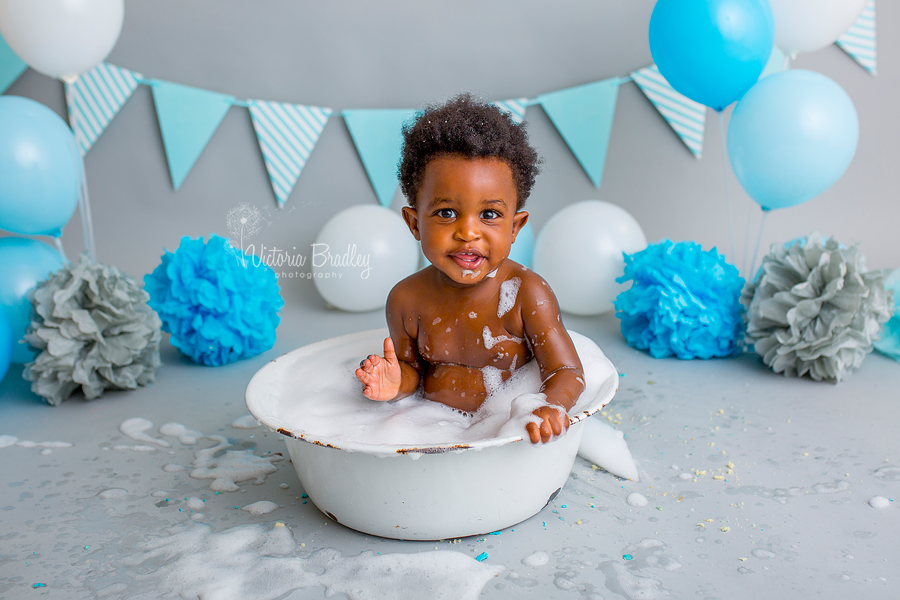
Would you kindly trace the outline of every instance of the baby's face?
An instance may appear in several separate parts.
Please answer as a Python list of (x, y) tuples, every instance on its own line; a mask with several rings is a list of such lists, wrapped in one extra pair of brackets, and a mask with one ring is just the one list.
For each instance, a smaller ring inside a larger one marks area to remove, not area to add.
[(422, 249), (429, 261), (449, 279), (448, 283), (465, 286), (480, 282), (507, 257), (516, 235), (527, 219), (527, 212), (516, 212), (517, 192), (510, 167), (501, 159), (487, 158), (470, 159), (462, 156), (450, 155), (433, 159), (427, 166), (417, 196), (417, 208), (405, 207), (402, 214), (414, 236), (422, 242)]

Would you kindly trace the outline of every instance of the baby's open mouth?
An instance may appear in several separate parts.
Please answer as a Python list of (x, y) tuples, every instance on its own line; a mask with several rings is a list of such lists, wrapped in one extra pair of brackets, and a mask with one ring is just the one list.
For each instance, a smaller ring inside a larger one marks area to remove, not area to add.
[(484, 257), (476, 252), (471, 252), (466, 251), (450, 255), (456, 263), (463, 269), (474, 270), (478, 268), (484, 261)]

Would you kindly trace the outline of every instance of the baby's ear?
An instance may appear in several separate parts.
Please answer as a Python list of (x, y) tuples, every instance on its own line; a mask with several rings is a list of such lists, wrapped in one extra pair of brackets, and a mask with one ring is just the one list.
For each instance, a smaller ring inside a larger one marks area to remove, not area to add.
[(529, 213), (523, 210), (518, 212), (514, 215), (513, 222), (513, 228), (512, 241), (515, 242), (516, 237), (521, 229), (527, 222), (529, 217)]
[(407, 206), (402, 208), (402, 216), (412, 234), (417, 241), (421, 241), (417, 211), (415, 208)]

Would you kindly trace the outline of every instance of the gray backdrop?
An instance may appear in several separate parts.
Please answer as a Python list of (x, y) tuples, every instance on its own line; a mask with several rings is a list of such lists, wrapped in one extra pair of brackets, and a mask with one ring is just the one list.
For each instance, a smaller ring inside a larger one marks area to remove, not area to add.
[[(107, 61), (156, 78), (249, 98), (348, 108), (418, 107), (468, 89), (490, 100), (529, 96), (628, 73), (652, 62), (646, 36), (653, 0), (546, 2), (531, 0), (434, 1), (414, 0), (304, 2), (291, 0), (127, 0), (123, 33)], [(225, 213), (243, 201), (258, 207), (271, 222), (253, 241), (283, 248), (307, 248), (328, 218), (347, 206), (377, 202), (342, 119), (331, 118), (285, 209), (277, 211), (247, 109), (232, 108), (178, 192), (172, 189), (149, 87), (141, 86), (86, 157), (86, 169), (93, 209), (98, 257), (138, 277), (154, 269), (164, 248), (174, 251), (183, 235), (226, 234)], [(640, 222), (648, 239), (696, 240), (705, 246), (728, 250), (721, 147), (715, 114), (709, 111), (703, 159), (697, 161), (632, 82), (621, 86), (602, 187), (596, 190), (540, 107), (529, 107), (527, 117), (533, 142), (547, 162), (527, 206), (537, 231), (560, 207), (584, 199), (602, 199), (621, 205)], [(836, 80), (852, 97), (860, 118), (859, 149), (848, 171), (837, 184), (812, 202), (770, 214), (763, 236), (763, 247), (815, 231), (836, 236), (843, 243), (861, 242), (871, 268), (898, 267), (896, 168), (898, 67), (900, 57), (895, 36), (900, 10), (895, 3), (878, 3), (879, 76), (871, 76), (835, 46), (798, 58), (794, 67), (814, 69)], [(751, 251), (759, 229), (760, 211), (741, 190), (729, 168), (728, 183), (734, 208), (739, 267), (749, 225)], [(34, 98), (65, 115), (63, 84), (29, 70), (6, 93)], [(284, 294), (320, 302), (309, 280), (282, 281)], [(84, 248), (77, 213), (62, 239), (70, 257)]]

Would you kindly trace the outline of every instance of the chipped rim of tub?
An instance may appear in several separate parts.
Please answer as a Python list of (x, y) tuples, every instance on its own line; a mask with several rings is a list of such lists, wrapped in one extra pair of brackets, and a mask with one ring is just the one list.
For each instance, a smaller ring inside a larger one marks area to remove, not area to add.
[[(249, 411), (260, 424), (283, 435), (316, 445), (351, 452), (364, 452), (381, 456), (411, 454), (434, 454), (497, 447), (524, 440), (524, 435), (491, 438), (465, 443), (420, 445), (398, 444), (376, 444), (343, 439), (336, 439), (307, 432), (295, 424), (287, 423), (270, 410), (275, 394), (268, 388), (273, 377), (300, 359), (315, 355), (326, 349), (353, 343), (375, 339), (380, 343), (388, 334), (386, 327), (339, 336), (312, 343), (288, 352), (264, 365), (252, 378), (245, 392), (245, 402)], [(612, 367), (612, 374), (600, 387), (599, 393), (594, 399), (582, 404), (587, 404), (587, 408), (569, 416), (570, 426), (583, 420), (597, 412), (609, 403), (618, 390), (618, 373)]]

